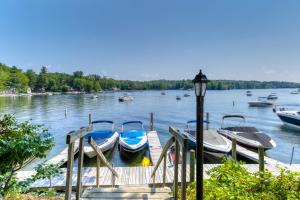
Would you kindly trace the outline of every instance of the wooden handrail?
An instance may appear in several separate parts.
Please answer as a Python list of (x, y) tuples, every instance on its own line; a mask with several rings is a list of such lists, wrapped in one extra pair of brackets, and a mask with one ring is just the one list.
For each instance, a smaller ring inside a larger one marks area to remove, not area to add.
[(86, 127), (82, 127), (77, 131), (72, 131), (67, 134), (67, 136), (66, 143), (69, 144), (73, 143), (77, 140), (85, 136), (88, 132), (88, 131), (92, 130), (93, 126), (91, 125), (90, 125)]
[(151, 175), (151, 178), (153, 178), (159, 166), (163, 159), (166, 155), (169, 148), (171, 147), (175, 140), (174, 137), (171, 137), (167, 142), (160, 156), (156, 165), (155, 166), (153, 171)]
[(108, 166), (108, 169), (112, 172), (114, 176), (118, 177), (118, 174), (117, 173), (110, 164), (107, 160), (102, 152), (98, 147), (96, 143), (90, 135), (88, 141), (91, 146), (96, 153), (99, 157), (104, 163), (107, 168)]
[(174, 140), (177, 140), (182, 146), (184, 143), (184, 141), (186, 137), (185, 135), (181, 134), (179, 130), (170, 126), (169, 129), (170, 134), (176, 139)]

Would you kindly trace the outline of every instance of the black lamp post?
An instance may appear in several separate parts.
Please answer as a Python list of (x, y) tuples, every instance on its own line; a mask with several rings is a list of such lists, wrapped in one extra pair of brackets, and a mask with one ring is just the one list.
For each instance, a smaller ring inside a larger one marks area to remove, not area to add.
[(203, 167), (204, 163), (203, 142), (203, 119), (204, 111), (203, 113), (204, 102), (204, 98), (206, 91), (208, 81), (207, 77), (203, 74), (201, 70), (200, 70), (199, 74), (196, 75), (193, 81), (195, 87), (196, 101), (197, 110), (196, 113), (196, 118), (197, 122), (196, 126), (196, 177), (197, 175), (196, 182), (196, 188), (197, 188), (196, 192), (197, 200), (203, 200)]

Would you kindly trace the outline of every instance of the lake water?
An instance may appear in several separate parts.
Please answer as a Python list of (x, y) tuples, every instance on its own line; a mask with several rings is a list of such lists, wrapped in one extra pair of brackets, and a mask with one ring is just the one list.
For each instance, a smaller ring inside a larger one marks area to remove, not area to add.
[[(123, 121), (130, 120), (139, 120), (143, 121), (147, 130), (149, 129), (149, 122), (150, 112), (154, 112), (154, 125), (159, 134), (160, 140), (163, 145), (170, 136), (168, 132), (168, 127), (173, 126), (179, 129), (184, 129), (186, 121), (190, 120), (195, 118), (195, 100), (194, 91), (166, 91), (166, 95), (161, 95), (161, 91), (139, 91), (130, 93), (134, 98), (134, 101), (120, 103), (117, 98), (124, 93), (102, 93), (98, 94), (99, 98), (93, 99), (91, 94), (79, 95), (63, 95), (43, 96), (21, 97), (0, 97), (0, 114), (14, 114), (19, 121), (30, 120), (34, 123), (43, 124), (48, 128), (50, 133), (54, 136), (56, 145), (48, 154), (49, 159), (65, 148), (66, 135), (69, 131), (76, 130), (88, 124), (88, 114), (92, 113), (92, 120), (101, 119), (113, 120), (116, 124), (116, 128), (120, 131), (120, 125)], [(275, 104), (288, 105), (300, 109), (300, 95), (295, 95), (289, 94), (293, 89), (273, 89), (271, 90), (252, 90), (253, 96), (247, 98), (245, 90), (211, 91), (207, 91), (205, 102), (205, 111), (210, 113), (210, 128), (220, 128), (222, 116), (226, 114), (241, 114), (245, 116), (248, 124), (256, 127), (273, 138), (277, 144), (277, 147), (267, 152), (267, 155), (286, 163), (290, 162), (292, 148), (295, 147), (294, 162), (300, 163), (300, 131), (289, 129), (283, 126), (278, 117), (272, 112), (272, 108), (260, 108), (248, 107), (247, 101), (256, 99), (259, 96), (265, 96), (275, 91), (279, 97)], [(111, 156), (115, 166), (122, 166), (127, 164), (117, 157), (119, 157), (115, 150)], [(182, 100), (176, 101), (176, 95), (182, 95)], [(190, 97), (183, 98), (184, 93), (191, 93)], [(67, 108), (67, 116), (65, 117), (65, 108)]]

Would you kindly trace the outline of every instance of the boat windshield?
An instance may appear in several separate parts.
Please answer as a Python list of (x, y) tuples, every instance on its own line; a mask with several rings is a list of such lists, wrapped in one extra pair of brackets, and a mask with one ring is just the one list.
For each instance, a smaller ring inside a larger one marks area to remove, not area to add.
[(246, 122), (244, 117), (240, 115), (227, 115), (223, 117), (221, 128), (224, 129), (226, 129), (230, 127), (240, 127), (245, 126), (245, 124)]
[(140, 121), (127, 121), (129, 122), (124, 122), (122, 125), (122, 132), (128, 132), (133, 130), (140, 131), (144, 131), (143, 123)]

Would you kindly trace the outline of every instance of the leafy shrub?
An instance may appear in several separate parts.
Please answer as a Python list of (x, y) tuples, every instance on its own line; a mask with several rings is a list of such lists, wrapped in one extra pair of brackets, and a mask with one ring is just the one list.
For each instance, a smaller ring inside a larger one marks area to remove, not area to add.
[[(270, 171), (252, 173), (248, 172), (240, 163), (233, 161), (226, 161), (225, 163), (209, 171), (210, 178), (204, 181), (204, 196), (206, 200), (221, 200), (225, 199), (244, 200), (278, 200), (276, 199), (285, 200), (300, 199), (300, 184), (299, 173), (292, 172), (282, 168), (280, 175), (276, 176), (272, 175)], [(187, 189), (187, 199), (192, 200), (196, 199), (196, 183), (194, 182), (189, 185)]]
[(5, 195), (8, 193), (21, 192), (23, 187), (19, 187), (26, 185), (29, 181), (22, 182), (18, 182), (14, 176), (16, 171), (20, 169), (34, 158), (41, 158), (46, 156), (46, 152), (52, 148), (54, 144), (53, 138), (52, 138), (44, 127), (39, 125), (34, 125), (28, 122), (18, 123), (14, 117), (10, 115), (4, 115), (0, 120), (0, 185), (0, 195)]

